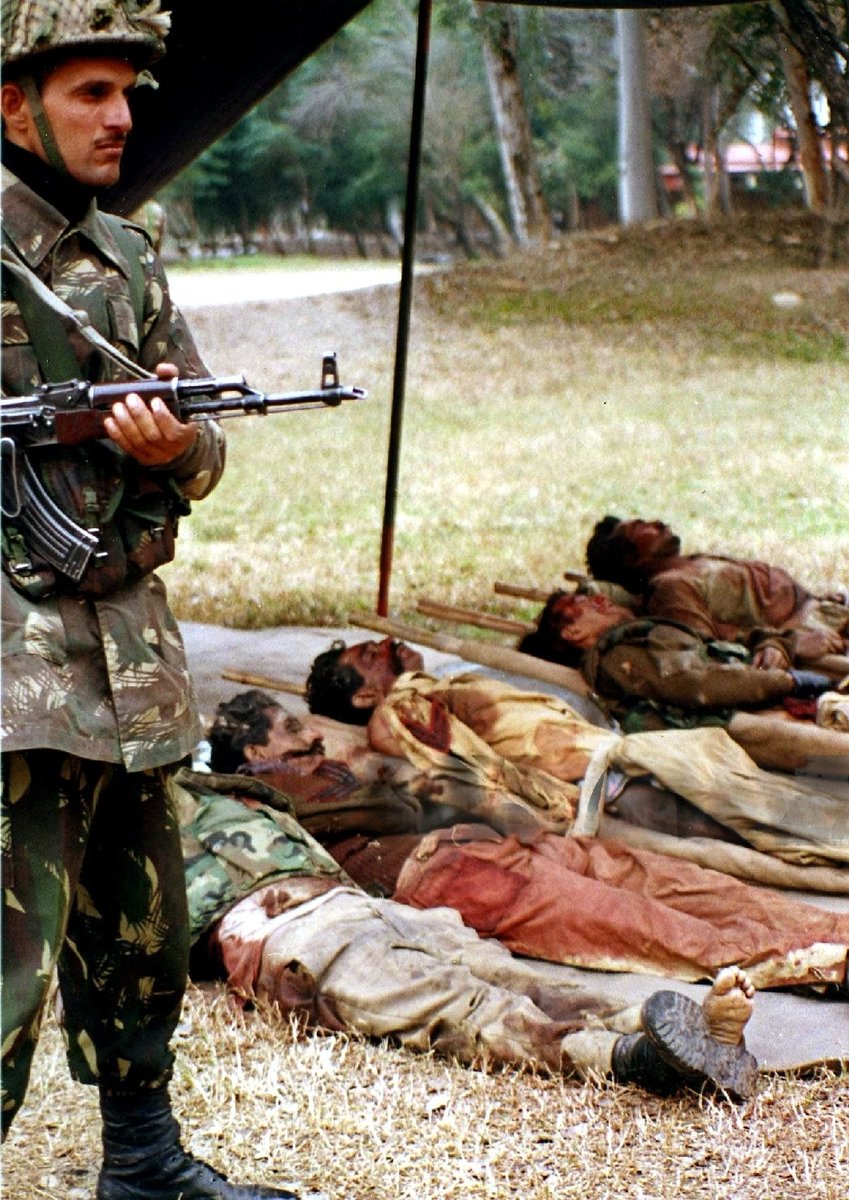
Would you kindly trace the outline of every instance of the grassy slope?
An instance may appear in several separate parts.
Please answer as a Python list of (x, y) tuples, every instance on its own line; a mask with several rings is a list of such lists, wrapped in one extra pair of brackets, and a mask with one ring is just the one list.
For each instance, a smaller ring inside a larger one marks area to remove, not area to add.
[[(811, 269), (816, 255), (806, 224), (735, 225), (733, 232), (691, 225), (573, 237), (542, 255), (463, 268), (416, 283), (391, 598), (395, 614), (408, 616), (419, 596), (491, 607), (494, 579), (553, 586), (564, 568), (581, 566), (583, 546), (596, 518), (606, 512), (665, 517), (682, 533), (686, 547), (758, 556), (782, 563), (814, 588), (846, 582), (846, 498), (849, 473), (846, 371), (849, 364), (849, 284), (845, 268)], [(372, 608), (375, 598), (394, 343), (395, 291), (380, 289), (368, 293), (202, 310), (191, 316), (207, 358), (218, 372), (240, 369), (268, 390), (312, 385), (323, 349), (336, 347), (345, 379), (369, 387), (371, 400), (333, 412), (230, 423), (230, 466), (224, 482), (184, 526), (178, 562), (166, 574), (180, 616), (242, 626), (331, 621)], [(790, 308), (775, 302), (788, 294), (799, 300)]]

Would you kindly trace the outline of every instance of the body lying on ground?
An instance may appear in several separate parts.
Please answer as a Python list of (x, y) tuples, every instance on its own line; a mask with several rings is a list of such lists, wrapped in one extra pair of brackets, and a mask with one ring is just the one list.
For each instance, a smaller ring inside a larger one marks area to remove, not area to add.
[(677, 621), (704, 637), (746, 643), (754, 652), (755, 665), (766, 667), (805, 666), (827, 654), (845, 655), (849, 647), (849, 610), (845, 595), (816, 596), (781, 568), (759, 561), (708, 554), (681, 555), (681, 538), (661, 521), (627, 520), (608, 515), (596, 524), (586, 548), (587, 563), (593, 578), (619, 584), (634, 596), (641, 614)]
[[(712, 978), (724, 967), (734, 965), (751, 972), (756, 986), (844, 983), (849, 949), (849, 918), (793, 901), (690, 863), (613, 842), (546, 832), (530, 827), (531, 806), (492, 774), (485, 783), (462, 770), (451, 773), (421, 759), (409, 776), (410, 764), (366, 750), (359, 730), (310, 718), (301, 724), (262, 692), (249, 692), (220, 707), (210, 733), (213, 767), (245, 770), (280, 789), (293, 800), (297, 812), (351, 877), (368, 889), (422, 908), (447, 905), (458, 910), (466, 924), (522, 955), (580, 966), (658, 974), (691, 981)], [(522, 813), (523, 829), (498, 831), (484, 821), (513, 820), (516, 810)], [(383, 791), (376, 790), (375, 760), (383, 763)], [(556, 798), (559, 782), (551, 778), (550, 799)], [(449, 820), (449, 828), (422, 829)], [(510, 779), (518, 780), (522, 772), (514, 767)], [(497, 759), (487, 750), (489, 768)]]
[[(565, 702), (470, 673), (437, 680), (423, 673), (409, 650), (387, 640), (350, 646), (338, 643), (316, 658), (306, 685), (310, 710), (344, 721), (366, 719), (371, 747), (406, 758), (445, 786), (473, 789), (465, 808), (504, 832), (522, 832), (524, 818), (557, 833), (570, 829), (578, 807), (578, 832), (595, 832), (594, 812), (615, 799), (624, 780), (650, 780), (699, 810), (744, 845), (797, 867), (831, 867), (825, 890), (845, 891), (849, 856), (849, 799), (843, 779), (805, 779), (763, 770), (720, 727), (621, 735), (589, 724)], [(703, 854), (703, 849), (682, 838), (678, 852)], [(812, 875), (807, 884), (798, 878), (781, 886), (816, 887)], [(766, 883), (771, 878), (757, 873), (742, 876)], [(736, 869), (760, 872), (755, 860), (744, 866)]]
[(641, 616), (602, 593), (554, 592), (539, 616), (536, 630), (522, 639), (519, 648), (524, 652), (578, 669), (626, 732), (714, 725), (722, 727), (762, 767), (800, 772), (811, 768), (834, 777), (849, 778), (849, 739), (844, 711), (849, 699), (827, 674), (790, 667), (756, 668), (751, 653), (741, 643), (721, 642), (697, 633), (677, 621)]
[(256, 779), (182, 772), (173, 787), (181, 828), (195, 962), (213, 963), (242, 1002), (260, 999), (319, 1028), (392, 1038), (407, 1048), (448, 1054), (466, 1063), (482, 1062), (546, 1069), (567, 1074), (607, 1076), (664, 1094), (686, 1087), (719, 1089), (734, 1099), (746, 1098), (755, 1091), (757, 1064), (745, 1048), (742, 1031), (751, 1013), (755, 988), (741, 970), (723, 971), (701, 1008), (678, 992), (656, 992), (641, 1006), (625, 1008), (605, 996), (573, 986), (555, 988), (535, 975), (533, 964), (521, 964), (496, 942), (483, 940), (448, 908), (423, 911), (367, 894), (348, 879), (336, 863), (287, 812), (287, 798)]

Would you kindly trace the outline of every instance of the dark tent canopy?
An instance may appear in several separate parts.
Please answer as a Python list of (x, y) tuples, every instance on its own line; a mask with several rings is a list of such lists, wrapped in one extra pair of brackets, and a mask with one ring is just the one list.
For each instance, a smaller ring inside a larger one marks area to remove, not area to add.
[(318, 47), (368, 4), (370, 0), (248, 0), (238, 4), (211, 6), (207, 0), (163, 0), (162, 8), (173, 13), (166, 57), (154, 67), (159, 89), (141, 88), (134, 102), (134, 130), (123, 159), (121, 183), (106, 200), (104, 206), (126, 214), (154, 194), (238, 121), (246, 112), (312, 54)]

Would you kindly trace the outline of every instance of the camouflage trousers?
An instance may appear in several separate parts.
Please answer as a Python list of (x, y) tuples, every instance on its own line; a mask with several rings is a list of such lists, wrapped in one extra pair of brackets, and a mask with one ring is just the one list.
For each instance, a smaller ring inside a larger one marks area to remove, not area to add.
[(56, 967), (62, 1002), (62, 1022), (72, 1077), (117, 1093), (158, 1086), (170, 1077), (173, 1058), (168, 1045), (178, 1020), (187, 977), (189, 941), (185, 881), (177, 820), (169, 796), (165, 768), (128, 774), (122, 766), (93, 762), (48, 749), (3, 754), (2, 838), (3, 932), (2, 959), (2, 1113), (4, 1133), (24, 1098), (42, 1015)]

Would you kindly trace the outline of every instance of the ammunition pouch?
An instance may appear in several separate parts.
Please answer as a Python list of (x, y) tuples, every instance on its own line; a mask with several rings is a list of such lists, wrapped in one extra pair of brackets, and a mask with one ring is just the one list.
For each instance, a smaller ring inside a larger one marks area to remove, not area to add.
[(190, 507), (169, 475), (144, 469), (110, 443), (96, 442), (71, 450), (58, 446), (46, 448), (30, 461), (49, 499), (80, 528), (97, 538), (82, 574), (67, 573), (46, 559), (28, 537), (20, 519), (6, 515), (3, 522), (3, 568), (15, 588), (36, 602), (54, 594), (75, 594), (99, 598), (146, 575), (173, 559), (179, 518), (189, 513)]

